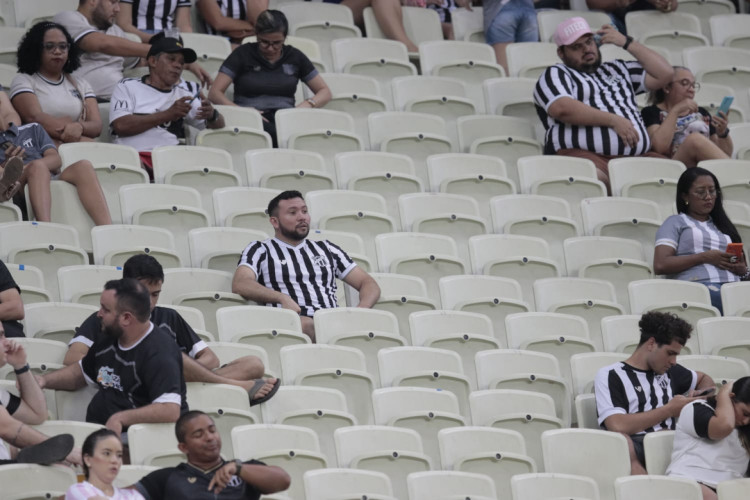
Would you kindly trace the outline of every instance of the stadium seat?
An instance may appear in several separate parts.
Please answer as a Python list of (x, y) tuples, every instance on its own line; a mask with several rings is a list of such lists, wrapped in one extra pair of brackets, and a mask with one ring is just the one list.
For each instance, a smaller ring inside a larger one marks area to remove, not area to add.
[(356, 425), (357, 420), (348, 410), (344, 394), (339, 390), (321, 387), (284, 385), (280, 387), (275, 396), (261, 406), (264, 423), (290, 425), (305, 427), (315, 431), (318, 436), (322, 453), (326, 456), (329, 466), (336, 467), (337, 459), (333, 435), (336, 429)]
[(622, 434), (600, 430), (581, 429), (561, 429), (546, 431), (541, 438), (544, 456), (545, 472), (582, 475), (590, 477), (596, 481), (599, 488), (602, 500), (615, 500), (614, 480), (619, 477), (630, 475), (630, 462), (626, 438)]
[(438, 310), (434, 311), (425, 311), (412, 313), (409, 318), (413, 345), (448, 349), (456, 352), (461, 356), (465, 374), (469, 379), (472, 389), (477, 387), (475, 360), (476, 353), (484, 350), (500, 348), (500, 344), (494, 337), (491, 322), (487, 316), (475, 313), (451, 310)]
[(427, 295), (435, 301), (439, 300), (439, 292), (438, 281), (441, 277), (450, 275), (463, 274), (467, 273), (467, 265), (459, 256), (456, 243), (452, 238), (443, 235), (410, 232), (412, 233), (388, 233), (380, 234), (375, 237), (375, 243), (378, 266), (381, 272), (387, 272), (399, 274), (405, 274), (422, 278), (427, 286)]
[(401, 499), (408, 498), (406, 480), (407, 476), (411, 473), (431, 470), (432, 466), (430, 459), (423, 451), (422, 442), (420, 434), (411, 429), (389, 426), (353, 426), (336, 430), (334, 435), (339, 465), (353, 469), (369, 470), (385, 473), (391, 480), (395, 497)]
[(627, 359), (630, 355), (622, 353), (602, 352), (595, 352), (593, 353), (585, 353), (574, 355), (570, 361), (572, 384), (572, 391), (574, 395), (586, 394), (590, 394), (594, 392), (594, 382), (596, 374), (599, 369)]
[[(568, 386), (573, 385), (570, 370), (570, 358), (577, 354), (595, 352), (597, 345), (591, 339), (584, 319), (578, 316), (563, 314), (537, 312), (513, 314), (505, 319), (510, 349), (519, 349), (545, 353), (554, 356), (558, 362), (560, 376)], [(570, 422), (571, 408), (572, 401), (570, 397), (566, 399), (562, 398), (558, 390), (556, 400), (556, 413), (567, 426)]]
[(160, 467), (140, 465), (122, 465), (117, 476), (113, 481), (113, 485), (119, 488), (125, 488), (134, 484), (142, 478), (152, 472), (159, 470)]
[[(94, 395), (98, 393), (98, 388), (87, 386), (75, 391), (68, 391), (60, 390), (54, 391), (54, 401), (57, 412), (56, 417), (62, 420), (86, 421), (87, 408)], [(50, 406), (48, 401), (48, 410)]]
[(449, 137), (445, 120), (438, 116), (423, 113), (401, 112), (387, 112), (373, 113), (368, 116), (368, 123), (372, 150), (404, 154), (411, 157), (414, 162), (416, 174), (426, 186), (429, 182), (426, 166), (426, 160), (430, 155), (453, 152), (456, 146)]
[[(228, 364), (237, 359), (247, 356), (254, 356), (260, 359), (265, 368), (265, 377), (280, 377), (280, 370), (274, 372), (269, 366), (268, 354), (264, 348), (259, 346), (246, 343), (215, 341), (207, 341), (206, 344), (216, 356), (219, 360), (220, 365)], [(258, 411), (256, 416), (259, 418), (259, 412)]]
[(665, 430), (657, 432), (649, 432), (644, 436), (643, 445), (647, 471), (649, 475), (665, 475), (668, 467), (672, 459), (672, 454), (675, 431), (671, 430)]
[(60, 301), (90, 305), (98, 308), (100, 304), (100, 298), (106, 282), (122, 278), (122, 269), (114, 266), (100, 266), (88, 265), (68, 266), (60, 268), (57, 270)]
[[(716, 83), (726, 85), (734, 89), (735, 93), (735, 102), (737, 106), (745, 110), (750, 109), (750, 102), (747, 91), (750, 80), (750, 52), (741, 49), (725, 47), (696, 47), (683, 50), (684, 65), (692, 69), (698, 82), (707, 83)], [(705, 1), (706, 5), (720, 0)], [(680, 2), (682, 11), (683, 2)]]
[(698, 17), (690, 13), (680, 11), (666, 13), (653, 10), (648, 10), (629, 12), (624, 16), (628, 34), (641, 43), (650, 47), (658, 47), (668, 50), (670, 54), (670, 62), (680, 62), (682, 50), (691, 47), (706, 47), (711, 45), (710, 40), (702, 33), (701, 22)]
[(410, 474), (407, 479), (410, 500), (431, 500), (437, 498), (468, 498), (480, 500), (488, 500), (497, 498), (496, 488), (493, 479), (483, 474), (454, 471), (430, 471)]
[[(750, 123), (742, 124), (733, 125), (733, 132), (732, 130), (734, 147), (733, 157), (742, 160), (750, 160)], [(750, 96), (750, 91), (747, 92)]]
[[(105, 196), (113, 224), (122, 223), (122, 218), (119, 196), (119, 186), (130, 184), (147, 184), (149, 181), (147, 172), (141, 167), (140, 159), (136, 150), (130, 146), (110, 144), (103, 142), (78, 142), (61, 144), (58, 149), (63, 166), (68, 166), (82, 159), (89, 160), (93, 165), (96, 174)], [(102, 117), (103, 123), (107, 123)]]
[(7, 464), (0, 467), (0, 481), (3, 485), (3, 499), (8, 500), (34, 500), (64, 496), (68, 488), (77, 482), (76, 473), (72, 468), (60, 465), (47, 466), (32, 464)]
[(571, 216), (571, 208), (567, 201), (561, 198), (550, 196), (520, 194), (493, 197), (490, 202), (494, 232), (537, 237), (545, 240), (549, 246), (549, 258), (557, 264), (561, 275), (566, 275), (563, 242), (567, 238), (581, 235), (580, 227)]
[(365, 75), (338, 73), (325, 73), (321, 75), (331, 91), (331, 100), (323, 106), (323, 109), (338, 111), (347, 113), (353, 118), (356, 132), (362, 141), (365, 149), (370, 150), (369, 134), (367, 122), (367, 116), (374, 112), (382, 112), (388, 110), (388, 104), (383, 96), (378, 82), (375, 78)]
[(747, 203), (750, 198), (750, 161), (732, 160), (712, 160), (699, 162), (699, 166), (712, 172), (717, 178), (721, 187), (722, 197), (725, 200), (735, 201)]
[(661, 216), (665, 218), (669, 215), (676, 213), (675, 196), (677, 181), (685, 169), (685, 165), (678, 161), (665, 159), (639, 157), (631, 158), (615, 158), (609, 162), (609, 175), (613, 195), (632, 198), (644, 199), (653, 201), (659, 205)]
[(215, 342), (216, 333), (206, 331), (205, 322), (202, 312), (197, 308), (186, 306), (164, 305), (162, 307), (173, 309), (179, 313), (180, 315), (196, 333), (200, 338), (207, 342)]
[(25, 305), (41, 302), (50, 302), (52, 299), (50, 293), (46, 288), (43, 275), (41, 270), (34, 266), (4, 262), (13, 279), (20, 288), (21, 297)]
[(676, 495), (676, 498), (687, 500), (702, 500), (703, 496), (700, 486), (695, 480), (686, 478), (676, 477), (642, 476), (637, 477), (623, 477), (615, 479), (615, 498), (618, 500), (623, 500), (635, 498), (646, 500), (662, 499), (666, 497)]
[(19, 207), (15, 205), (11, 200), (6, 202), (0, 203), (0, 223), (13, 222), (19, 222), (23, 220), (22, 213)]
[[(14, 342), (23, 347), (26, 352), (27, 360), (31, 370), (36, 374), (44, 375), (49, 372), (59, 369), (63, 367), (63, 361), (68, 349), (67, 344), (61, 341), (29, 337), (13, 338)], [(9, 380), (17, 380), (13, 368), (8, 362), (4, 366), (0, 367), (0, 380), (4, 379)]]
[(724, 481), (719, 484), (717, 489), (722, 500), (741, 500), (747, 497), (747, 496), (750, 491), (750, 479), (736, 479), (738, 480)]
[(705, 318), (698, 321), (696, 330), (701, 354), (739, 358), (750, 364), (750, 340), (747, 335), (750, 327), (750, 318), (732, 317), (724, 317), (720, 318)]
[(232, 51), (232, 47), (227, 38), (220, 36), (198, 33), (185, 32), (180, 34), (185, 47), (192, 49), (197, 53), (197, 62), (214, 78), (215, 78), (221, 66)]
[(217, 332), (216, 311), (224, 307), (242, 305), (246, 305), (247, 301), (239, 295), (231, 292), (232, 274), (209, 269), (191, 268), (171, 268), (164, 271), (165, 277), (160, 299), (165, 304), (190, 306), (199, 309), (203, 314), (207, 330), (211, 332)]
[(248, 186), (247, 172), (245, 166), (245, 153), (249, 150), (272, 148), (272, 140), (269, 134), (262, 129), (262, 125), (258, 128), (251, 128), (246, 126), (228, 125), (224, 128), (220, 129), (205, 129), (199, 132), (196, 138), (196, 145), (206, 147), (223, 150), (231, 155), (233, 171), (239, 175), (240, 180), (239, 185)]
[(108, 225), (106, 226), (98, 226), (92, 229), (92, 235), (94, 262), (97, 265), (120, 266), (132, 255), (144, 253), (154, 256), (164, 268), (177, 267), (182, 267), (183, 263), (176, 249), (173, 235), (169, 230), (162, 228), (137, 225)]
[(256, 187), (241, 187), (237, 188), (221, 188), (213, 191), (213, 203), (217, 226), (236, 227), (264, 231), (269, 235), (273, 233), (273, 229), (269, 221), (269, 217), (266, 213), (268, 202), (282, 191), (281, 190)]
[[(315, 229), (308, 232), (308, 239), (317, 241), (320, 240), (327, 240), (345, 250), (347, 254), (354, 262), (364, 270), (368, 272), (374, 269), (374, 262), (366, 256), (366, 248), (364, 240), (357, 233), (329, 230)], [(342, 292), (351, 289), (354, 293), (358, 293), (351, 287), (344, 285), (344, 288), (339, 288), (338, 293), (338, 302), (340, 306), (350, 302), (345, 296), (342, 301)], [(338, 287), (342, 287), (342, 280), (337, 280)], [(356, 303), (352, 300), (350, 305), (354, 306)]]
[(381, 387), (418, 387), (448, 391), (456, 397), (459, 407), (459, 412), (464, 418), (469, 419), (468, 396), (471, 391), (470, 379), (465, 374), (461, 358), (456, 352), (450, 350), (427, 347), (409, 347), (386, 348), (378, 352), (378, 358), (380, 381)]
[(364, 146), (362, 140), (356, 133), (353, 118), (348, 114), (343, 112), (323, 109), (311, 109), (294, 108), (279, 110), (275, 115), (279, 147), (295, 150), (310, 151), (320, 153), (326, 161), (327, 169), (332, 172), (334, 168), (333, 161), (335, 154), (342, 152), (363, 150)]
[(577, 394), (574, 399), (574, 406), (576, 419), (578, 428), (593, 429), (599, 429), (601, 428), (598, 422), (597, 414), (596, 399), (595, 394)]
[(60, 341), (66, 343), (73, 337), (78, 326), (92, 314), (97, 312), (100, 307), (62, 302), (50, 302), (46, 303), (29, 304), (25, 306), (24, 330), (27, 337)]
[[(17, 48), (20, 41), (26, 32), (26, 29), (21, 26), (23, 25), (14, 26), (12, 22), (9, 24), (4, 24), (0, 30), (0, 63), (6, 64), (17, 69)], [(6, 12), (2, 12), (2, 16), (5, 17)]]
[(335, 189), (336, 183), (332, 170), (327, 166), (325, 158), (321, 154), (311, 151), (306, 151), (286, 149), (268, 149), (264, 150), (253, 150), (246, 153), (245, 160), (247, 171), (248, 182), (251, 187), (258, 187), (279, 190), (298, 190), (304, 195), (307, 191), (323, 189)]
[(445, 276), (439, 280), (439, 285), (442, 308), (484, 314), (492, 321), (494, 336), (501, 348), (507, 347), (507, 340), (505, 322), (505, 317), (509, 314), (524, 312), (529, 312), (531, 305), (524, 300), (521, 288), (517, 280), (500, 276), (472, 275)]
[(203, 208), (200, 191), (190, 187), (162, 184), (145, 184), (120, 186), (120, 200), (124, 224), (131, 224), (157, 227), (169, 230), (173, 234), (175, 242), (175, 248), (183, 264), (190, 263), (189, 247), (187, 235), (190, 230), (194, 228), (210, 226), (214, 218)]
[(385, 474), (373, 471), (357, 470), (345, 468), (338, 469), (330, 468), (307, 471), (303, 476), (306, 500), (327, 500), (332, 497), (339, 498), (370, 498), (382, 500), (396, 500), (394, 496), (390, 478)]
[(589, 337), (597, 350), (602, 349), (601, 330), (601, 319), (604, 317), (623, 314), (627, 311), (616, 300), (616, 293), (613, 285), (607, 281), (585, 278), (571, 278), (549, 278), (537, 280), (533, 285), (537, 311), (544, 312), (554, 312), (579, 316), (585, 319), (589, 328)]
[[(719, 310), (712, 306), (708, 289), (705, 285), (684, 280), (666, 279), (657, 280), (656, 279), (632, 281), (628, 285), (628, 291), (630, 298), (631, 310), (633, 314), (641, 314), (647, 311), (671, 312), (678, 315), (683, 319), (689, 322), (695, 329), (699, 319), (720, 316)], [(699, 352), (697, 338), (694, 337), (687, 341), (692, 353)]]
[(526, 444), (527, 454), (533, 459), (537, 466), (537, 470), (542, 470), (544, 466), (541, 443), (541, 436), (544, 431), (564, 428), (564, 422), (556, 417), (554, 401), (549, 395), (530, 391), (503, 389), (474, 391), (470, 396), (470, 406), (474, 425), (479, 425), (514, 430), (523, 435)]
[(746, 361), (736, 358), (732, 358), (724, 356), (698, 355), (688, 355), (680, 356), (679, 361), (681, 365), (687, 368), (705, 373), (711, 377), (718, 385), (732, 381), (745, 376), (750, 376), (750, 367)]
[(104, 425), (87, 422), (64, 420), (47, 420), (41, 424), (33, 426), (34, 429), (48, 436), (54, 436), (62, 434), (70, 434), (74, 437), (75, 446), (80, 448), (89, 434), (103, 428)]
[(540, 38), (541, 42), (552, 42), (554, 33), (558, 25), (562, 22), (572, 17), (576, 16), (584, 18), (593, 31), (598, 31), (602, 26), (612, 23), (609, 17), (606, 13), (597, 11), (572, 11), (550, 10), (537, 11), (537, 20), (539, 28)]
[[(735, 93), (731, 87), (715, 83), (705, 83), (701, 85), (700, 95), (696, 95), (698, 105), (704, 107), (712, 115), (716, 115), (722, 101), (724, 97), (729, 96), (734, 97)], [(728, 114), (729, 122), (733, 124), (739, 124), (745, 122), (745, 117), (748, 111), (739, 107), (733, 101), (729, 109)]]
[[(426, 9), (416, 6), (408, 6), (404, 5), (401, 10), (402, 22), (407, 36), (412, 42), (418, 46), (425, 42), (443, 39), (442, 29), (440, 25), (440, 18), (434, 10), (430, 9)], [(382, 39), (386, 37), (375, 17), (372, 7), (364, 9), (363, 14), (365, 30), (368, 38)], [(410, 58), (416, 56), (416, 54), (410, 54)]]
[(235, 306), (219, 309), (216, 314), (218, 338), (224, 342), (246, 343), (264, 348), (268, 355), (269, 361), (267, 368), (276, 374), (281, 374), (281, 365), (279, 354), (281, 348), (288, 345), (306, 344), (311, 341), (302, 331), (299, 315), (289, 310), (274, 307), (256, 306)]
[[(514, 192), (519, 190), (517, 164), (519, 158), (541, 154), (542, 148), (536, 138), (533, 124), (524, 119), (511, 116), (485, 115), (473, 115), (459, 118), (457, 122), (458, 126), (458, 140), (459, 150), (463, 155), (470, 153), (498, 158), (505, 163), (507, 170), (507, 176), (514, 182)], [(506, 194), (501, 190), (494, 193), (497, 195)]]
[(733, 316), (750, 317), (750, 284), (745, 282), (739, 282), (735, 283), (727, 283), (722, 286), (721, 291), (722, 305), (724, 310), (724, 314), (728, 316)]
[(313, 319), (315, 328), (317, 343), (351, 347), (359, 349), (365, 356), (367, 372), (373, 375), (377, 387), (380, 379), (378, 364), (378, 352), (385, 348), (397, 347), (407, 345), (408, 339), (399, 334), (397, 317), (391, 312), (353, 307), (338, 307), (336, 308), (322, 309), (316, 312)]
[(400, 226), (398, 220), (388, 215), (386, 201), (380, 194), (346, 190), (317, 190), (306, 193), (306, 201), (311, 219), (311, 226), (316, 228), (354, 233), (359, 235), (365, 244), (366, 254), (371, 261), (376, 262), (374, 238), (379, 234), (396, 231)]
[(265, 232), (241, 228), (221, 227), (208, 227), (204, 228), (196, 228), (189, 231), (188, 238), (191, 260), (191, 267), (219, 270), (234, 273), (243, 250), (247, 245), (256, 240), (262, 241), (268, 238)]
[(678, 0), (678, 11), (696, 15), (700, 20), (703, 34), (710, 38), (712, 33), (709, 21), (713, 15), (732, 14), (736, 13), (734, 4), (728, 0)]
[(566, 380), (563, 377), (557, 357), (552, 354), (531, 350), (500, 349), (479, 352), (476, 356), (476, 366), (479, 389), (509, 389), (533, 391), (549, 395), (555, 402), (556, 416), (562, 420), (565, 426), (569, 426), (571, 421), (570, 406), (570, 389), (569, 372)]
[(283, 379), (286, 385), (310, 385), (341, 390), (346, 397), (349, 410), (357, 419), (358, 423), (365, 425), (374, 423), (371, 396), (370, 395), (376, 384), (373, 376), (366, 371), (365, 356), (357, 349), (349, 347), (317, 344), (311, 345), (292, 345), (281, 348), (280, 353)]
[(372, 273), (371, 275), (379, 285), (381, 293), (377, 303), (372, 307), (374, 309), (392, 312), (397, 318), (399, 326), (399, 331), (402, 336), (411, 339), (411, 332), (409, 322), (409, 316), (412, 312), (439, 309), (439, 299), (428, 296), (426, 283), (421, 277), (415, 276), (391, 273)]
[(369, 192), (381, 195), (386, 201), (387, 213), (397, 221), (399, 217), (398, 208), (398, 197), (402, 194), (424, 192), (426, 185), (416, 174), (414, 163), (410, 157), (406, 155), (392, 153), (371, 151), (338, 153), (334, 159), (339, 189)]
[[(539, 119), (533, 99), (533, 95), (537, 79), (521, 77), (487, 79), (482, 85), (487, 105), (487, 114), (492, 115), (499, 115), (524, 119), (532, 128), (533, 136), (542, 142), (544, 138), (544, 127)], [(525, 44), (512, 44), (508, 47), (518, 45), (533, 45), (524, 43)]]
[(727, 14), (714, 15), (709, 18), (709, 24), (711, 31), (712, 42), (714, 46), (723, 46), (744, 49), (750, 49), (750, 26), (747, 15), (731, 13)]
[(522, 435), (516, 431), (487, 427), (470, 426), (472, 427), (457, 427), (444, 429), (438, 432), (438, 439), (441, 455), (441, 461), (444, 469), (486, 475), (492, 478), (499, 498), (511, 498), (510, 480), (514, 475), (535, 472), (536, 464), (526, 453), (526, 446)]
[(453, 26), (454, 36), (455, 40), (471, 42), (484, 43), (485, 39), (483, 20), (483, 8), (472, 6), (472, 10), (464, 9), (457, 9), (451, 13), (451, 22)]
[(510, 482), (514, 500), (537, 500), (562, 495), (569, 498), (578, 498), (590, 500), (600, 500), (599, 489), (595, 481), (591, 478), (577, 475), (553, 473), (530, 473), (515, 476), (511, 478)]
[(615, 289), (617, 302), (623, 305), (626, 311), (630, 311), (630, 305), (627, 287), (628, 283), (632, 281), (654, 278), (654, 274), (644, 255), (641, 243), (631, 239), (597, 236), (585, 236), (574, 238), (569, 238), (564, 241), (564, 246), (567, 270), (569, 275), (584, 278), (600, 279), (612, 283)]
[(323, 469), (327, 468), (327, 458), (321, 453), (317, 435), (313, 430), (297, 426), (274, 424), (254, 424), (234, 427), (231, 432), (235, 457), (244, 461), (252, 459), (259, 460), (268, 465), (277, 466), (285, 470), (291, 477), (291, 485), (285, 492), (291, 498), (305, 500), (302, 477), (307, 470)]
[[(601, 325), (604, 351), (607, 352), (631, 354), (639, 344), (640, 336), (639, 322), (642, 315), (625, 315), (613, 316), (602, 318)], [(684, 348), (683, 353), (690, 354), (689, 348)]]
[(640, 242), (642, 246), (645, 260), (651, 266), (653, 261), (653, 252), (656, 232), (666, 217), (660, 213), (659, 207), (654, 201), (620, 197), (601, 197), (581, 200), (580, 206), (583, 217), (583, 226), (587, 235), (594, 236), (608, 236), (635, 240)]
[[(547, 68), (560, 62), (557, 52), (557, 48), (556, 44), (548, 42), (528, 42), (524, 43), (512, 43), (506, 46), (506, 53), (508, 68), (508, 76), (518, 78), (538, 79)], [(571, 14), (565, 12), (566, 16)]]
[(467, 421), (459, 412), (459, 406), (457, 398), (451, 392), (419, 387), (391, 387), (374, 390), (372, 394), (373, 407), (376, 425), (387, 425), (415, 430), (420, 434), (425, 453), (438, 468), (440, 457), (437, 434), (442, 429), (466, 425)]
[(142, 423), (131, 425), (128, 429), (128, 438), (130, 458), (130, 462), (135, 465), (145, 465), (163, 467), (175, 466), (186, 460), (185, 456), (178, 448), (173, 423)]

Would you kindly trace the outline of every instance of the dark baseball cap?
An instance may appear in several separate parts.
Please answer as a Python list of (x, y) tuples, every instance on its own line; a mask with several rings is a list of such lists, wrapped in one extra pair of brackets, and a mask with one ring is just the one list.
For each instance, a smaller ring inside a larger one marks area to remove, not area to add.
[(165, 37), (156, 41), (152, 44), (147, 56), (148, 57), (155, 56), (161, 53), (182, 53), (184, 57), (185, 63), (194, 63), (197, 59), (197, 55), (195, 51), (189, 48), (185, 48), (178, 39)]

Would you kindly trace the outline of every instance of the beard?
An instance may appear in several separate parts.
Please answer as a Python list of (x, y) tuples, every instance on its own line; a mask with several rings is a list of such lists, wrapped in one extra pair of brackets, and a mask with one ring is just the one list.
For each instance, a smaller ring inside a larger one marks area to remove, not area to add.
[(580, 63), (577, 65), (575, 64), (566, 56), (562, 58), (565, 65), (583, 73), (592, 74), (596, 72), (601, 65), (602, 61), (601, 53), (597, 47), (596, 54), (596, 58), (594, 62), (590, 63)]
[(109, 338), (115, 340), (119, 340), (122, 336), (124, 332), (123, 329), (118, 325), (114, 324), (112, 325), (102, 325), (102, 330), (105, 335)]
[(309, 233), (309, 225), (303, 229), (298, 229), (290, 230), (280, 225), (279, 229), (282, 235), (286, 238), (295, 241), (301, 241), (307, 237)]
[(109, 29), (114, 23), (108, 18), (102, 15), (95, 11), (92, 16), (92, 24), (100, 30), (105, 31)]

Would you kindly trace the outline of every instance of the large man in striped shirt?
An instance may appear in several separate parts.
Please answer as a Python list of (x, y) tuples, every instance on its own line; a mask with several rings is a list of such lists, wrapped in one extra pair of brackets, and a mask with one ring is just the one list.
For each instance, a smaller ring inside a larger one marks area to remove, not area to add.
[(626, 50), (635, 57), (636, 61), (615, 60), (602, 63), (600, 52), (591, 29), (584, 18), (575, 17), (562, 22), (556, 29), (554, 40), (558, 47), (557, 52), (562, 62), (547, 68), (538, 80), (533, 96), (538, 114), (546, 129), (545, 154), (558, 154), (581, 157), (592, 160), (596, 166), (599, 179), (609, 187), (608, 162), (612, 157), (644, 155), (650, 150), (650, 141), (635, 99), (636, 94), (661, 88), (670, 82), (674, 71), (668, 62), (657, 53), (619, 32), (612, 25), (605, 25), (598, 32), (602, 44), (613, 44)]
[(241, 295), (246, 299), (288, 309), (300, 314), (303, 331), (315, 342), (315, 336), (312, 317), (317, 309), (337, 307), (336, 292), (336, 279), (340, 279), (359, 291), (359, 307), (370, 308), (376, 303), (380, 295), (379, 287), (373, 278), (356, 264), (342, 249), (329, 241), (314, 241), (306, 238), (309, 232), (310, 218), (305, 201), (299, 191), (284, 191), (269, 202), (268, 213), (275, 232), (274, 238), (251, 242), (243, 251), (233, 280), (232, 291)]
[(702, 396), (703, 391), (715, 389), (714, 381), (706, 374), (688, 369), (676, 363), (676, 358), (689, 338), (692, 327), (685, 321), (673, 314), (657, 312), (646, 312), (639, 322), (640, 342), (633, 354), (624, 361), (601, 368), (595, 377), (595, 392), (599, 424), (605, 429), (622, 433), (628, 438), (632, 474), (646, 474), (643, 446), (643, 438), (646, 433), (663, 430), (674, 430), (677, 418), (685, 405)]

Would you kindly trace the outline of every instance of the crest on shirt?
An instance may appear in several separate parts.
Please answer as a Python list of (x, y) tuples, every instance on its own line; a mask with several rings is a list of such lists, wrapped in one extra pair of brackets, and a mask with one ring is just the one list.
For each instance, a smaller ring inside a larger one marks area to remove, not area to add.
[(291, 64), (283, 64), (282, 67), (283, 72), (287, 75), (293, 76), (296, 72), (295, 71), (295, 66)]
[(639, 385), (634, 387), (637, 392), (641, 392), (642, 391), (642, 387)]
[(324, 267), (327, 263), (325, 256), (321, 255), (313, 257), (312, 262), (316, 267)]
[(227, 486), (232, 487), (238, 487), (242, 485), (242, 480), (239, 476), (235, 475), (233, 475), (230, 479), (227, 485)]
[(193, 476), (189, 477), (188, 476), (187, 480), (190, 484), (194, 484), (197, 480), (197, 478)]
[(71, 93), (75, 98), (80, 100), (81, 99), (81, 95), (77, 89), (71, 89), (70, 91)]
[(111, 388), (122, 391), (122, 388), (119, 376), (114, 374), (114, 370), (110, 367), (102, 366), (99, 370), (96, 381), (101, 386), (107, 388)]
[(24, 148), (29, 149), (33, 148), (33, 140), (30, 138), (25, 139), (22, 144)]
[(607, 85), (612, 86), (620, 82), (623, 78), (621, 75), (603, 75), (601, 78)]

